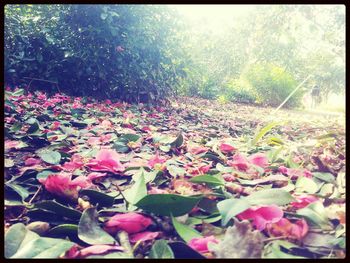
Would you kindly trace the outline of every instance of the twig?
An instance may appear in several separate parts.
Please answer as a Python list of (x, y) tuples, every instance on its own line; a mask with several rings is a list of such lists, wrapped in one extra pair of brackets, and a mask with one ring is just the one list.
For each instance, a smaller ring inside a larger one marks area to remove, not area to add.
[(28, 85), (27, 90), (29, 90), (31, 84), (34, 80), (46, 82), (56, 84), (56, 87), (60, 94), (61, 92), (59, 88), (58, 83), (58, 82), (47, 80), (36, 78), (22, 77), (25, 79), (30, 79), (30, 81)]
[(287, 236), (280, 236), (278, 237), (274, 237), (268, 238), (263, 240), (263, 242), (267, 242), (277, 240), (288, 238)]
[(30, 205), (32, 202), (36, 197), (40, 191), (42, 187), (42, 185), (40, 185), (40, 186), (33, 196), (29, 201), (28, 204)]

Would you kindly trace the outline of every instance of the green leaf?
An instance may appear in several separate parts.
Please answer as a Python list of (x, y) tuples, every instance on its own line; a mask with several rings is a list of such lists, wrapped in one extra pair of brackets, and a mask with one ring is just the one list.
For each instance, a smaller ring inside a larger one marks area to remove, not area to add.
[(317, 172), (313, 172), (312, 175), (317, 178), (323, 181), (330, 183), (335, 183), (335, 178), (331, 173)]
[(123, 141), (130, 142), (135, 142), (141, 138), (141, 136), (136, 134), (124, 134), (119, 138), (118, 142), (119, 141), (125, 142)]
[(317, 201), (319, 202), (314, 202), (305, 207), (301, 209), (297, 210), (297, 214), (305, 217), (308, 222), (314, 225), (321, 227), (321, 228), (326, 230), (328, 229), (332, 229), (330, 226), (326, 211), (322, 203), (322, 202)]
[(109, 207), (113, 205), (114, 203), (115, 197), (109, 195), (99, 191), (88, 189), (84, 189), (80, 191), (79, 194), (88, 196), (90, 199), (89, 201), (93, 203), (97, 203), (102, 206), (107, 207)]
[(41, 179), (45, 179), (51, 174), (53, 174), (58, 173), (51, 170), (44, 170), (40, 172), (36, 175), (36, 179), (38, 180)]
[(91, 245), (104, 244), (113, 244), (117, 241), (99, 226), (97, 218), (98, 218), (98, 214), (96, 210), (96, 208), (92, 207), (91, 208), (87, 208), (83, 213), (80, 219), (78, 227), (78, 237), (83, 241)]
[(233, 217), (242, 212), (246, 210), (251, 206), (249, 202), (246, 201), (246, 198), (242, 198), (240, 199), (228, 199), (218, 202), (217, 205), (219, 211), (222, 217), (222, 225), (225, 226)]
[(63, 239), (45, 238), (40, 237), (33, 232), (26, 229), (22, 223), (18, 223), (10, 227), (5, 236), (5, 257), (8, 258), (57, 258), (71, 248), (74, 244), (74, 243)]
[(285, 205), (289, 203), (294, 200), (290, 193), (284, 190), (278, 189), (266, 189), (255, 192), (254, 192), (244, 199), (252, 206), (255, 205), (273, 205), (271, 204), (280, 205)]
[(202, 175), (200, 176), (196, 176), (191, 178), (189, 181), (195, 183), (205, 183), (211, 185), (217, 186), (222, 185), (224, 185), (224, 183), (215, 177), (210, 175)]
[(171, 147), (176, 148), (180, 147), (183, 143), (183, 136), (181, 132), (177, 135), (177, 137), (174, 141), (170, 143)]
[(278, 125), (280, 125), (280, 122), (271, 122), (264, 127), (257, 131), (256, 134), (252, 140), (251, 143), (252, 146), (255, 146), (258, 141), (273, 128)]
[(21, 197), (22, 201), (26, 199), (29, 195), (30, 194), (27, 189), (19, 185), (12, 182), (6, 182), (5, 185), (6, 186), (10, 188), (10, 189), (14, 191)]
[(32, 134), (39, 130), (40, 126), (38, 121), (36, 120), (38, 119), (32, 118), (29, 119), (25, 122), (31, 125), (30, 126), (27, 131), (28, 134)]
[(153, 245), (150, 252), (149, 257), (150, 258), (164, 258), (162, 259), (170, 258), (174, 258), (174, 256), (173, 252), (169, 246), (168, 245), (166, 240), (157, 240)]
[(36, 203), (34, 207), (49, 211), (54, 212), (54, 213), (64, 217), (70, 218), (75, 220), (80, 219), (81, 215), (81, 212), (78, 211), (63, 205), (54, 201), (48, 200), (50, 201), (44, 201), (40, 203)]
[(61, 154), (59, 152), (53, 151), (46, 151), (48, 152), (44, 152), (39, 155), (42, 160), (50, 164), (59, 164), (59, 163), (61, 159)]
[(70, 224), (62, 224), (55, 227), (51, 228), (47, 234), (47, 235), (52, 236), (56, 236), (77, 234), (78, 229), (78, 225)]
[(20, 248), (21, 246), (29, 241), (34, 239), (39, 238), (39, 235), (34, 232), (30, 231), (26, 229), (25, 225), (21, 223), (17, 223), (17, 224), (12, 225), (8, 230), (5, 235), (5, 257), (8, 258), (12, 257)]
[(317, 184), (311, 179), (306, 177), (299, 177), (297, 180), (295, 185), (296, 187), (295, 191), (298, 192), (304, 192), (308, 193), (313, 194), (317, 192), (319, 188)]
[(127, 146), (125, 142), (118, 141), (114, 143), (112, 147), (114, 149), (118, 152), (123, 153), (127, 153), (129, 151), (129, 147)]
[[(135, 176), (133, 177), (135, 181), (134, 185), (130, 188), (124, 191), (123, 193), (127, 201), (132, 204), (135, 204), (147, 195), (147, 189), (145, 181), (143, 172), (137, 177)], [(144, 169), (142, 168), (141, 168), (142, 170)]]
[(194, 238), (198, 238), (202, 237), (202, 235), (192, 227), (186, 225), (179, 222), (171, 215), (171, 217), (172, 223), (176, 231), (181, 238), (187, 243), (192, 239)]
[(135, 205), (139, 208), (144, 210), (155, 214), (169, 216), (171, 213), (175, 216), (180, 216), (185, 214), (189, 212), (197, 205), (201, 198), (202, 197), (188, 197), (179, 195), (171, 194), (152, 194), (146, 196), (139, 201)]

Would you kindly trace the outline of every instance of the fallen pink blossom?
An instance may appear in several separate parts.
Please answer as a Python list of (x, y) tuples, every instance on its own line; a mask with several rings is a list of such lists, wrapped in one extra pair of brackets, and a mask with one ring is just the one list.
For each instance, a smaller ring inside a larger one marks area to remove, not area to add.
[(114, 234), (120, 230), (123, 230), (129, 233), (129, 234), (136, 233), (140, 232), (144, 230), (150, 225), (151, 225), (153, 221), (150, 218), (143, 215), (139, 213), (133, 212), (128, 212), (130, 213), (118, 214), (109, 219), (110, 220), (105, 223), (105, 230), (110, 233)]
[(191, 248), (199, 252), (200, 253), (208, 253), (209, 251), (208, 247), (208, 243), (219, 243), (219, 239), (218, 241), (213, 235), (210, 236), (198, 238), (194, 238), (189, 241), (188, 244)]
[(257, 230), (261, 231), (265, 229), (267, 224), (275, 223), (279, 221), (283, 216), (283, 210), (279, 207), (275, 205), (268, 205), (264, 206), (260, 206), (252, 207), (248, 209), (237, 215), (237, 217), (241, 220), (248, 219), (252, 219), (253, 223)]
[(94, 171), (103, 171), (115, 173), (124, 171), (124, 166), (120, 163), (119, 159), (120, 157), (118, 153), (116, 151), (108, 149), (103, 149), (98, 152), (98, 153), (95, 159), (91, 160), (90, 161), (87, 165), (88, 166)]
[(152, 240), (158, 237), (160, 233), (161, 232), (155, 232), (146, 231), (142, 232), (130, 235), (129, 239), (131, 243), (135, 243), (139, 241), (141, 242), (143, 241)]

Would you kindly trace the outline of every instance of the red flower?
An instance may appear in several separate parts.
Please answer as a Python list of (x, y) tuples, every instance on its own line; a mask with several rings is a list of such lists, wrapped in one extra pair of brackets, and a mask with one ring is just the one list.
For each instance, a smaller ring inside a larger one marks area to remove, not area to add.
[(152, 224), (152, 220), (149, 218), (138, 213), (134, 212), (131, 212), (123, 214), (118, 214), (112, 217), (109, 221), (105, 223), (105, 230), (110, 233), (113, 234), (119, 231), (119, 230), (123, 230), (129, 233), (129, 234), (133, 233), (137, 233), (142, 231), (146, 229), (148, 226)]
[(268, 226), (267, 228), (270, 233), (275, 236), (286, 236), (292, 239), (301, 240), (305, 237), (307, 233), (309, 228), (305, 220), (301, 219), (295, 222), (296, 223), (291, 223), (288, 219), (284, 218), (281, 219), (281, 220), (275, 223)]
[(94, 171), (105, 171), (114, 173), (116, 172), (120, 172), (124, 171), (124, 167), (119, 161), (119, 154), (113, 150), (107, 149), (102, 149), (104, 150), (100, 150), (95, 159), (91, 160), (90, 161), (87, 165), (88, 166)]
[(268, 166), (268, 160), (265, 154), (261, 153), (257, 153), (255, 154), (254, 154), (249, 157), (249, 161), (253, 164), (261, 167), (264, 168)]
[(44, 185), (46, 190), (51, 193), (56, 195), (72, 199), (77, 199), (79, 190), (82, 189), (88, 188), (92, 186), (91, 182), (85, 177), (83, 176), (79, 176), (72, 180), (71, 179), (71, 174), (70, 174), (62, 172), (60, 173), (50, 175), (45, 179), (39, 179), (40, 183)]
[(270, 206), (266, 206), (252, 207), (237, 215), (237, 216), (240, 220), (249, 219), (253, 219), (253, 223), (257, 230), (261, 231), (265, 229), (267, 224), (274, 223), (278, 222), (283, 216), (283, 210), (277, 206), (275, 205), (268, 205)]
[(221, 143), (219, 147), (221, 152), (225, 153), (229, 153), (234, 151), (237, 150), (236, 148), (229, 144), (223, 143)]
[(293, 207), (298, 209), (303, 208), (312, 203), (319, 200), (318, 199), (318, 198), (314, 196), (310, 195), (298, 195), (300, 196), (295, 196), (297, 201), (291, 202), (291, 204)]
[(212, 234), (211, 236), (198, 238), (194, 238), (189, 241), (188, 244), (191, 248), (199, 252), (200, 253), (208, 253), (209, 251), (208, 247), (208, 243), (212, 242), (213, 243), (219, 243), (219, 242)]

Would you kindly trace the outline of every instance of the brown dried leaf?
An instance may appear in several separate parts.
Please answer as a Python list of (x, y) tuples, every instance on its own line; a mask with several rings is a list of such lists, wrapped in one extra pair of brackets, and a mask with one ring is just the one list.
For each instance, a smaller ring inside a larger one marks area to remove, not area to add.
[(212, 248), (212, 252), (213, 251), (217, 258), (261, 258), (263, 246), (263, 237), (261, 233), (256, 230), (252, 230), (251, 224), (246, 219), (241, 222), (235, 220), (234, 226), (227, 229), (224, 239), (217, 246)]

